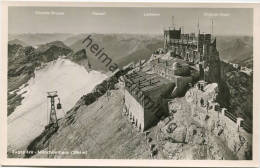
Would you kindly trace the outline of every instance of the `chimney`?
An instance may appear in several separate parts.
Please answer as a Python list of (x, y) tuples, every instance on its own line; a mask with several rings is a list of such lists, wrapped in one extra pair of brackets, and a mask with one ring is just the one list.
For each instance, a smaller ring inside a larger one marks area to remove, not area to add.
[(159, 57), (157, 60), (158, 60), (158, 63), (160, 63)]

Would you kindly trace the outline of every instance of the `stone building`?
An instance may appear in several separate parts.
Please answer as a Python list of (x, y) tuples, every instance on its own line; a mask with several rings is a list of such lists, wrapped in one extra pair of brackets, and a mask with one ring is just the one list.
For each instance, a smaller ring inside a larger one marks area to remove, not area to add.
[(202, 53), (203, 51), (203, 45), (209, 45), (211, 42), (211, 34), (198, 34), (198, 52)]
[[(212, 40), (212, 34), (199, 34), (196, 37), (195, 33), (186, 34), (182, 34), (181, 29), (170, 28), (164, 31), (164, 49), (159, 49), (153, 53), (149, 61), (148, 61), (143, 64), (139, 62), (139, 68), (135, 69), (139, 72), (132, 71), (131, 73), (124, 76), (124, 100), (125, 102), (124, 111), (128, 116), (131, 121), (138, 129), (143, 131), (155, 123), (167, 110), (167, 102), (165, 98), (172, 98), (184, 95), (186, 91), (192, 84), (200, 80), (198, 87), (199, 86), (203, 90), (203, 83), (207, 83), (218, 82), (220, 78), (220, 63), (219, 54), (216, 48), (216, 39)], [(143, 72), (142, 66), (147, 63), (148, 65), (148, 72)]]
[(202, 34), (199, 32), (196, 37), (195, 33), (186, 34), (182, 34), (181, 29), (173, 29), (169, 28), (168, 30), (164, 30), (164, 39), (165, 37), (164, 46), (166, 51), (173, 53), (171, 57), (180, 58), (190, 63), (195, 64), (199, 64), (198, 69), (200, 72), (200, 79), (209, 82), (219, 82), (220, 78), (220, 61), (219, 54), (216, 47), (216, 38), (213, 38), (211, 34), (206, 34), (204, 33)]
[(170, 80), (174, 80), (175, 78), (175, 76), (190, 76), (191, 73), (189, 64), (187, 64), (184, 60), (176, 58), (173, 58), (169, 60), (166, 60), (159, 58), (158, 59), (152, 60), (150, 63), (151, 68), (153, 72), (165, 78)]
[(124, 76), (125, 89), (124, 90), (125, 112), (131, 121), (139, 130), (143, 131), (153, 125), (157, 121), (158, 121), (163, 114), (167, 113), (167, 109), (165, 109), (166, 106), (163, 98), (168, 96), (166, 95), (174, 88), (174, 83), (167, 79), (163, 78), (156, 74), (150, 74), (140, 71), (138, 71)]
[(181, 58), (184, 59), (189, 62), (195, 63), (196, 59), (197, 61), (199, 57), (198, 48), (198, 41), (196, 38), (195, 33), (186, 34), (182, 34), (181, 31), (181, 29), (177, 30), (174, 29), (164, 30), (164, 48), (168, 53), (168, 51), (172, 52), (173, 57)]
[(187, 87), (189, 83), (193, 83), (195, 81), (199, 79), (199, 74), (195, 67), (190, 66), (186, 61), (181, 59), (175, 58), (169, 59), (171, 60), (166, 60), (158, 58), (159, 59), (152, 60), (150, 63), (151, 68), (152, 72), (157, 74), (164, 78), (165, 78), (175, 83), (175, 87), (173, 91), (171, 92), (171, 96), (174, 97), (181, 95), (185, 90)]

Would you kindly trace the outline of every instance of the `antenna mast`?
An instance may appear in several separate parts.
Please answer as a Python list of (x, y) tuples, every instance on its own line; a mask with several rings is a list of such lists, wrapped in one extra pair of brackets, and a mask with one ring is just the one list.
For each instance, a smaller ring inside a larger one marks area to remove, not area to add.
[(172, 26), (174, 29), (174, 16), (172, 16)]
[(197, 38), (198, 43), (197, 44), (197, 51), (199, 51), (199, 37), (200, 33), (199, 22), (199, 18), (198, 16), (197, 29), (198, 32), (196, 33), (198, 33)]
[(213, 36), (213, 18), (211, 21), (211, 33)]
[(198, 31), (198, 34), (200, 34), (200, 33), (199, 20), (199, 16), (198, 19), (197, 27)]

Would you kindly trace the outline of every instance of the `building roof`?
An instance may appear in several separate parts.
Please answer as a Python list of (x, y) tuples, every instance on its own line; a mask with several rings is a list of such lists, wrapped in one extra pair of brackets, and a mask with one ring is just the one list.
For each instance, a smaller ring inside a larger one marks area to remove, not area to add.
[[(171, 86), (174, 86), (174, 82), (171, 81), (161, 77), (159, 75), (155, 74), (149, 74), (142, 71), (138, 71), (124, 76), (126, 82), (127, 81), (131, 82), (132, 85), (129, 87), (126, 86), (127, 89), (130, 94), (139, 102), (142, 103), (143, 106), (147, 106), (148, 107), (150, 103), (143, 103), (145, 102), (145, 98), (141, 98), (140, 100), (140, 96), (138, 91), (134, 89), (136, 91), (129, 91), (130, 88), (130, 90), (134, 88), (138, 89), (142, 94), (145, 97), (149, 97), (153, 102), (157, 102), (161, 95), (168, 91), (168, 89), (172, 89)], [(161, 92), (155, 92), (159, 90)]]
[(130, 74), (125, 75), (126, 80), (127, 80), (134, 84), (137, 84), (139, 88), (144, 94), (149, 93), (149, 92), (157, 89), (163, 85), (171, 83), (173, 83), (173, 82), (154, 73), (153, 74), (149, 74), (142, 71), (137, 71), (139, 72), (134, 72)]

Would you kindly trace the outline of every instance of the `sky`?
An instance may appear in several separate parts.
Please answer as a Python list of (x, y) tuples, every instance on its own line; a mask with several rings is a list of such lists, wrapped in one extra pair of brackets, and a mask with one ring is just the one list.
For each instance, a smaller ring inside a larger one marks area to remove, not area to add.
[(110, 33), (123, 33), (146, 34), (159, 34), (163, 32), (163, 29), (173, 25), (177, 28), (182, 27), (185, 32), (196, 32), (199, 23), (200, 32), (211, 33), (213, 28), (213, 34), (218, 35), (253, 35), (253, 9), (241, 8), (232, 8), (234, 9), (225, 8), (146, 8), (141, 7), (139, 8), (122, 7), (118, 8), (105, 7), (101, 8), (85, 7), (9, 7), (8, 12), (8, 26), (9, 34), (18, 33), (71, 33), (75, 34), (84, 33), (101, 33), (105, 34)]

